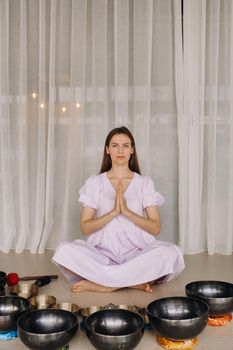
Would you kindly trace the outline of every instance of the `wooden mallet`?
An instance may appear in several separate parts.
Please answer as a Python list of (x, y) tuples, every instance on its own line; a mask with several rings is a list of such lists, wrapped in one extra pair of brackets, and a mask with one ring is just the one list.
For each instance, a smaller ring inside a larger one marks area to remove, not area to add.
[(33, 276), (29, 276), (19, 277), (17, 273), (13, 272), (11, 273), (9, 273), (6, 278), (8, 286), (10, 286), (17, 285), (19, 281), (24, 281), (37, 280), (42, 278), (46, 276), (48, 276), (50, 280), (53, 279), (57, 279), (58, 277), (58, 275), (43, 275), (37, 276), (39, 275)]

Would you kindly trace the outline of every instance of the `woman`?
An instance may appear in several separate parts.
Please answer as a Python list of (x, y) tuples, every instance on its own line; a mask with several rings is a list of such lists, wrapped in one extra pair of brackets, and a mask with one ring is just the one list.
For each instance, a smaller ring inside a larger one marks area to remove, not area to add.
[(170, 280), (178, 275), (184, 268), (183, 256), (179, 247), (174, 244), (157, 240), (154, 236), (160, 233), (160, 216), (158, 206), (164, 202), (163, 196), (154, 190), (154, 184), (149, 176), (141, 176), (139, 167), (134, 139), (130, 131), (125, 127), (120, 127), (112, 130), (107, 136), (104, 148), (104, 152), (100, 174), (89, 178), (79, 192), (80, 196), (79, 200), (82, 204), (80, 223), (81, 229), (84, 235), (88, 236), (86, 241), (78, 239), (72, 242), (62, 242), (58, 247), (53, 257), (53, 261), (59, 266), (66, 277), (72, 285), (72, 290), (76, 292), (91, 291), (108, 292), (127, 287), (139, 289), (152, 292), (152, 284), (166, 280)]

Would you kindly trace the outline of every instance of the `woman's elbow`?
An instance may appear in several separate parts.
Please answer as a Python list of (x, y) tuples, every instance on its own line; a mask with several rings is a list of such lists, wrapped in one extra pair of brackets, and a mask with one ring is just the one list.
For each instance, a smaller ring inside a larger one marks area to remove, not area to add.
[(160, 223), (157, 223), (153, 225), (151, 232), (151, 234), (155, 236), (159, 235), (161, 230), (161, 227)]
[(81, 232), (85, 235), (87, 235), (91, 233), (90, 231), (89, 233), (88, 224), (87, 226), (85, 222), (81, 222), (80, 225)]

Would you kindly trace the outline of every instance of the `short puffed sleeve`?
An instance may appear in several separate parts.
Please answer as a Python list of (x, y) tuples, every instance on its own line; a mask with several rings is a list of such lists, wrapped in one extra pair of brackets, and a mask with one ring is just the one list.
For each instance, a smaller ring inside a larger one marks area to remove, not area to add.
[(164, 198), (160, 193), (155, 191), (154, 186), (154, 184), (151, 178), (150, 177), (146, 177), (144, 178), (143, 189), (143, 209), (147, 208), (146, 207), (154, 205), (159, 206), (163, 204), (164, 202)]
[(88, 178), (83, 186), (79, 191), (79, 194), (80, 196), (78, 201), (82, 203), (84, 206), (96, 209), (98, 208), (99, 196), (99, 186), (98, 176), (94, 175)]

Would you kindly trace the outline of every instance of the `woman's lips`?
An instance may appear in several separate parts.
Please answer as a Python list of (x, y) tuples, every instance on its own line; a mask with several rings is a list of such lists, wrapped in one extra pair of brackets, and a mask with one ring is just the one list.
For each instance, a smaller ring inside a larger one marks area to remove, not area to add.
[(124, 156), (117, 156), (118, 159), (124, 159), (126, 157)]

